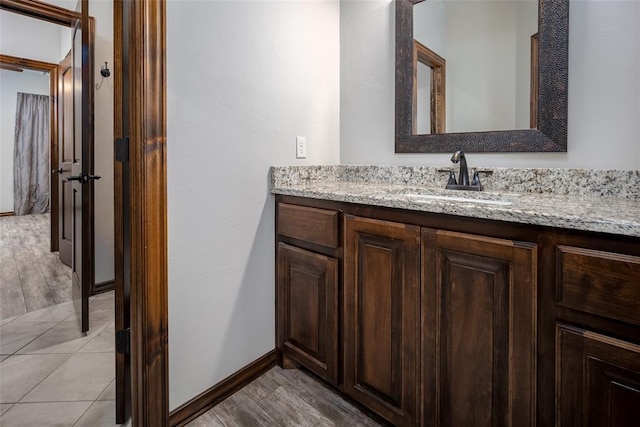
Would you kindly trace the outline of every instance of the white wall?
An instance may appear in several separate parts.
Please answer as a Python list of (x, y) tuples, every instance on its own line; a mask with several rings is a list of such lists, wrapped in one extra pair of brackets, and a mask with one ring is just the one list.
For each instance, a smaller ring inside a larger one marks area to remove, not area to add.
[(531, 87), (531, 36), (538, 32), (538, 8), (537, 1), (518, 1), (516, 4), (517, 11), (516, 38), (516, 53), (515, 110), (516, 129), (530, 128), (530, 109)]
[[(418, 41), (442, 57), (446, 56), (445, 49), (445, 5), (448, 3), (442, 2), (425, 1), (414, 6), (414, 17), (413, 34), (414, 40)], [(430, 115), (431, 105), (431, 68), (418, 61), (417, 70), (417, 89), (416, 97), (417, 101), (416, 122), (416, 132), (419, 134), (426, 134), (431, 133), (431, 119)]]
[(89, 14), (96, 18), (94, 80), (96, 85), (103, 84), (95, 92), (94, 107), (95, 127), (94, 125), (95, 173), (102, 178), (95, 182), (95, 282), (100, 283), (113, 280), (115, 276), (114, 267), (114, 199), (113, 166), (113, 118), (114, 114), (113, 103), (114, 95), (113, 86), (114, 76), (102, 80), (100, 69), (107, 60), (109, 68), (113, 73), (113, 1), (90, 0), (89, 5)]
[(13, 56), (53, 63), (59, 63), (64, 56), (60, 55), (60, 50), (61, 26), (49, 23), (2, 10), (0, 10), (0, 53)]
[[(13, 148), (15, 127), (16, 91), (30, 92), (18, 87), (32, 88), (38, 93), (49, 95), (49, 77), (40, 75), (29, 71), (19, 73), (2, 70), (0, 77), (0, 85), (2, 93), (2, 109), (0, 115), (2, 123), (1, 139), (0, 163), (2, 163), (0, 195), (0, 212), (8, 212), (13, 211)], [(7, 55), (54, 63), (58, 63), (61, 59), (59, 55), (60, 26), (29, 18), (2, 10), (0, 10), (0, 53)]]
[(61, 59), (65, 58), (70, 51), (72, 44), (73, 38), (73, 29), (69, 27), (61, 27), (60, 44), (60, 57)]
[(15, 134), (15, 120), (17, 97), (18, 92), (49, 95), (49, 75), (30, 71), (18, 72), (0, 69), (0, 212), (12, 212), (14, 208), (13, 197), (14, 193), (13, 180), (13, 154)]
[[(640, 162), (640, 52), (637, 45), (640, 38), (640, 1), (594, 1), (572, 0), (570, 4), (569, 111), (568, 153), (552, 153), (470, 154), (470, 166), (563, 167), (637, 169)], [(450, 154), (394, 154), (394, 58), (395, 10), (391, 0), (342, 0), (340, 22), (341, 30), (341, 130), (340, 134), (341, 162), (348, 164), (400, 164), (449, 165)]]
[[(169, 283), (169, 347), (170, 405), (173, 409), (274, 348), (274, 201), (269, 192), (268, 169), (273, 164), (318, 164), (339, 162), (339, 6), (337, 1), (169, 1), (167, 5), (167, 64)], [(306, 136), (308, 141), (307, 160), (295, 160), (295, 136)]]

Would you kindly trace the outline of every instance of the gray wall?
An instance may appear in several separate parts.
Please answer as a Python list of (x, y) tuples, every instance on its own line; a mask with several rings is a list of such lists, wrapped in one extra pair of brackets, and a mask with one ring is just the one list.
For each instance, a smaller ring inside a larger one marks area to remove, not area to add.
[[(640, 1), (592, 1), (572, 0), (570, 8), (569, 108), (568, 153), (551, 154), (470, 154), (469, 161), (472, 166), (558, 167), (637, 169), (640, 162), (640, 87)], [(392, 0), (359, 1), (342, 0), (340, 13), (341, 45), (341, 129), (340, 134), (341, 164), (417, 164), (441, 166), (449, 164), (449, 154), (394, 154), (394, 58), (395, 10)]]
[(114, 267), (114, 210), (113, 155), (113, 101), (114, 97), (113, 86), (113, 2), (109, 1), (91, 0), (89, 4), (89, 13), (96, 18), (94, 81), (97, 86), (101, 81), (100, 68), (107, 62), (112, 73), (111, 77), (104, 79), (99, 89), (95, 89), (94, 108), (94, 148), (95, 172), (102, 177), (95, 184), (95, 256), (96, 268), (95, 279), (97, 283), (113, 280), (115, 276)]
[[(269, 192), (268, 172), (271, 165), (339, 163), (339, 4), (334, 1), (255, 1), (168, 1), (167, 8), (168, 231), (169, 281), (169, 360), (170, 408), (177, 407), (274, 348), (275, 338), (274, 289), (274, 202)], [(295, 160), (295, 136), (307, 136), (307, 160)]]

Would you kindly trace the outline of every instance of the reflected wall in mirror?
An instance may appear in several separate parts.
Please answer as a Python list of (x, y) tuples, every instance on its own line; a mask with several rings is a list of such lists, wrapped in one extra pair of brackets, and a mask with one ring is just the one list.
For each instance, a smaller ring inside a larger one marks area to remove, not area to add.
[[(458, 150), (473, 152), (563, 152), (567, 147), (568, 0), (507, 0), (503, 1), (419, 0), (396, 0), (396, 153), (452, 152)], [(447, 67), (437, 79), (434, 67), (420, 57), (420, 49), (434, 54)], [(438, 90), (436, 84), (439, 80), (443, 86)]]
[[(426, 46), (448, 62), (447, 76), (446, 128), (448, 132), (466, 132), (520, 129), (530, 128), (530, 36), (538, 31), (537, 0), (501, 1), (485, 0), (467, 1), (445, 0), (426, 0), (413, 6), (414, 21), (413, 25), (414, 41)], [(418, 103), (417, 114), (418, 122), (431, 115), (430, 104)], [(437, 132), (424, 131), (423, 126), (417, 126), (415, 134), (428, 133), (444, 133), (443, 129)], [(414, 86), (421, 87), (426, 83), (419, 72)]]

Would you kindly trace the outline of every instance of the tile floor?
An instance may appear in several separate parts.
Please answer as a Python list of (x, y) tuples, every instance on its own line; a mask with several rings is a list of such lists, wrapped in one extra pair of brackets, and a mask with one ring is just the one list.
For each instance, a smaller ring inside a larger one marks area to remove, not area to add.
[[(113, 291), (90, 298), (90, 330), (86, 335), (80, 332), (72, 302), (70, 269), (59, 261), (58, 254), (49, 252), (49, 214), (17, 217), (0, 217), (0, 426), (88, 426), (92, 427), (113, 426), (115, 421), (114, 314)], [(191, 423), (190, 426), (250, 427), (255, 426), (383, 426), (367, 416), (314, 377), (299, 370), (285, 370), (275, 367)]]
[(0, 319), (10, 318), (22, 314), (58, 304), (71, 300), (71, 269), (67, 266), (60, 262), (58, 252), (50, 252), (50, 217), (48, 213), (19, 216), (0, 217)]
[(1, 427), (24, 426), (114, 426), (115, 414), (114, 322), (113, 291), (90, 298), (90, 331), (86, 334), (81, 334), (71, 301), (0, 321), (0, 423)]

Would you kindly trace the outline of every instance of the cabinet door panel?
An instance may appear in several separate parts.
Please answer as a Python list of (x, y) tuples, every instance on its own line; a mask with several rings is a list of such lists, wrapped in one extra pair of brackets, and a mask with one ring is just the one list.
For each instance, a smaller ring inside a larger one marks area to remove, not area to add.
[(337, 260), (279, 242), (278, 249), (278, 340), (279, 348), (297, 361), (336, 385), (338, 377), (338, 293), (337, 285), (338, 275)]
[(556, 330), (557, 353), (556, 368), (558, 375), (556, 391), (556, 424), (563, 426), (579, 426), (618, 427), (637, 426), (640, 419), (640, 346), (570, 326), (558, 324)]
[(417, 380), (418, 369), (416, 355), (418, 348), (418, 311), (419, 307), (418, 290), (419, 260), (419, 228), (401, 224), (347, 216), (345, 220), (345, 243), (344, 370), (345, 392), (396, 425), (415, 425), (417, 418)]
[(424, 425), (479, 426), (517, 425), (522, 426), (535, 425), (535, 382), (536, 254), (534, 245), (451, 232), (424, 229), (423, 233), (422, 342)]

